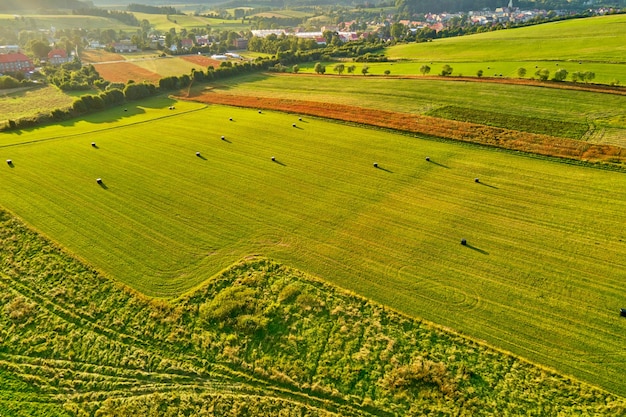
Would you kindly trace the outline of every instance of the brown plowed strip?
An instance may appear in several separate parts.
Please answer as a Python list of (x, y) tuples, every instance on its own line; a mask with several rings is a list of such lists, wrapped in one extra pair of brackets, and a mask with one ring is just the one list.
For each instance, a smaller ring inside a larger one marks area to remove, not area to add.
[(216, 68), (220, 66), (220, 61), (200, 55), (186, 55), (180, 57), (189, 62), (205, 67), (212, 66)]
[(134, 80), (136, 82), (148, 81), (153, 82), (158, 82), (163, 76), (128, 62), (117, 62), (115, 63), (110, 63), (94, 64), (94, 66), (103, 79), (113, 82), (123, 82), (125, 83), (130, 80)]
[(339, 120), (450, 139), (481, 144), (542, 155), (585, 161), (615, 163), (622, 164), (626, 163), (626, 152), (623, 148), (611, 145), (600, 145), (569, 139), (500, 128), (471, 123), (455, 121), (427, 116), (356, 107), (345, 105), (288, 99), (265, 98), (222, 94), (213, 92), (208, 92), (192, 97), (177, 97), (178, 99), (251, 108), (269, 109)]

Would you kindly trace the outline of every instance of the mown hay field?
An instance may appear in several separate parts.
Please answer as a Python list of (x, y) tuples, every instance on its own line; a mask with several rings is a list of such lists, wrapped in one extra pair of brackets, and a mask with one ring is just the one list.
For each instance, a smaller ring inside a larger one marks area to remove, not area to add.
[(206, 279), (240, 259), (253, 254), (266, 255), (406, 313), (438, 323), (623, 395), (626, 387), (621, 377), (626, 371), (626, 321), (618, 315), (624, 305), (623, 288), (626, 253), (626, 177), (621, 173), (518, 155), (495, 149), (420, 138), (272, 112), (185, 103), (151, 100), (126, 112), (118, 108), (81, 121), (0, 136), (0, 160), (13, 160), (0, 171), (0, 200), (3, 206), (101, 272), (152, 296), (174, 298), (201, 285)]

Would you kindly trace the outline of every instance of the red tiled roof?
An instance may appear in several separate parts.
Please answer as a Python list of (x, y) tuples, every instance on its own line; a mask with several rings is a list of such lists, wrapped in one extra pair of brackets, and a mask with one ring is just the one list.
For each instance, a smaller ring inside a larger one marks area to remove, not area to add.
[(67, 58), (67, 54), (65, 50), (61, 49), (54, 49), (48, 53), (48, 58), (53, 58), (51, 57), (59, 56), (63, 58)]
[(21, 53), (10, 53), (8, 54), (0, 54), (0, 63), (20, 62), (25, 61), (31, 61), (30, 58), (25, 55)]

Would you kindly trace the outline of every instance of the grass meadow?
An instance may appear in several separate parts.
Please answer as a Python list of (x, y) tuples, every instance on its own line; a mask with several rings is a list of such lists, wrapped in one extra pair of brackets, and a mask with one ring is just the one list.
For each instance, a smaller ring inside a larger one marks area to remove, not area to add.
[(626, 32), (622, 29), (626, 24), (626, 15), (611, 15), (598, 17), (553, 22), (540, 25), (484, 33), (461, 37), (438, 39), (432, 42), (407, 44), (394, 46), (387, 51), (389, 57), (398, 59), (403, 58), (417, 59), (421, 61), (478, 62), (503, 61), (572, 61), (618, 63), (626, 63)]
[(199, 16), (194, 16), (193, 14), (175, 15), (162, 15), (133, 12), (139, 21), (144, 19), (148, 20), (153, 28), (160, 31), (166, 32), (173, 28), (179, 31), (183, 28), (189, 30), (195, 28), (209, 28), (213, 30), (232, 30), (237, 31), (244, 30), (249, 28), (249, 24), (242, 24), (240, 20), (233, 20), (210, 18)]
[(229, 94), (300, 100), (303, 96), (308, 100), (408, 113), (430, 115), (517, 130), (622, 146), (626, 146), (626, 114), (624, 110), (624, 96), (590, 92), (497, 83), (479, 83), (438, 79), (365, 77), (361, 75), (324, 75), (278, 76), (258, 74), (231, 80), (224, 80), (213, 90), (223, 94)]
[(49, 113), (52, 109), (70, 107), (75, 98), (71, 94), (68, 94), (53, 86), (48, 86), (40, 88), (27, 88), (8, 91), (0, 91), (0, 124), (4, 124), (9, 120), (14, 120), (23, 117), (29, 117), (41, 113)]
[(40, 15), (35, 14), (23, 15), (24, 19), (16, 19), (14, 14), (0, 14), (0, 24), (5, 27), (14, 28), (18, 30), (50, 29), (50, 27), (54, 27), (59, 30), (64, 29), (73, 29), (79, 27), (87, 27), (91, 29), (111, 29), (120, 30), (128, 32), (135, 32), (137, 28), (132, 26), (126, 25), (114, 19), (94, 16), (74, 15), (48, 15), (44, 14)]
[(185, 295), (228, 266), (249, 255), (267, 256), (410, 315), (435, 322), (622, 395), (626, 394), (622, 376), (626, 371), (626, 321), (619, 318), (619, 307), (624, 307), (623, 288), (626, 253), (626, 177), (622, 173), (534, 158), (494, 149), (396, 134), (274, 112), (158, 100), (130, 107), (127, 113), (118, 108), (76, 122), (0, 135), (0, 160), (13, 160), (0, 171), (0, 200), (5, 208), (97, 270), (148, 295), (168, 299)]

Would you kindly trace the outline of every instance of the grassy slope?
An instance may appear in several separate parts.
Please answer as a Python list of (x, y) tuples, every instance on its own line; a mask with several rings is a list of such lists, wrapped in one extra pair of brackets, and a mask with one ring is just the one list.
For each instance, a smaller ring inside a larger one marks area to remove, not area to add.
[(428, 43), (398, 45), (388, 50), (388, 56), (395, 58), (418, 58), (422, 61), (479, 61), (483, 62), (516, 60), (523, 61), (544, 60), (612, 62), (626, 63), (626, 15), (621, 15), (606, 16), (557, 22), (522, 28), (483, 33), (469, 36), (443, 39)]
[[(441, 323), (623, 394), (625, 323), (615, 314), (623, 302), (621, 287), (626, 256), (624, 174), (518, 157), (494, 150), (430, 141), (309, 119), (292, 128), (294, 116), (218, 107), (203, 110), (194, 104), (179, 103), (175, 112), (167, 110), (168, 103), (154, 101), (139, 109), (137, 119), (113, 111), (99, 115), (97, 120), (2, 136), (2, 145), (56, 138), (40, 142), (0, 148), (0, 159), (13, 158), (14, 168), (4, 167), (0, 179), (3, 205), (102, 271), (150, 295), (175, 296), (200, 284), (216, 271), (253, 252), (268, 255), (415, 316)], [(94, 178), (103, 177), (106, 188), (98, 187)], [(470, 247), (459, 246), (461, 237), (469, 239)], [(132, 122), (162, 117), (148, 124)], [(474, 184), (473, 177), (481, 177), (483, 184)], [(437, 163), (423, 162), (427, 154)], [(375, 160), (385, 169), (371, 168)], [(98, 150), (88, 145), (95, 140)], [(194, 155), (199, 150), (206, 160)]]
[[(308, 77), (252, 75), (243, 80), (221, 81), (216, 91), (225, 94), (252, 95), (253, 96), (309, 100), (412, 113), (437, 115), (445, 111), (453, 113), (445, 116), (452, 118), (462, 118), (466, 116), (467, 121), (518, 130), (614, 144), (626, 146), (626, 115), (623, 109), (624, 96), (578, 91), (489, 83), (453, 82), (444, 80), (400, 79), (345, 75), (340, 77), (334, 76), (315, 76), (314, 82)], [(583, 135), (591, 125), (594, 133), (589, 137)]]
[(8, 119), (17, 119), (23, 117), (30, 117), (39, 113), (47, 113), (56, 108), (65, 108), (71, 106), (74, 99), (73, 97), (52, 86), (42, 88), (26, 89), (16, 92), (5, 94), (0, 90), (0, 124), (5, 124)]
[(209, 18), (199, 16), (187, 15), (173, 15), (169, 16), (169, 21), (167, 15), (161, 15), (132, 12), (140, 21), (144, 19), (148, 20), (154, 29), (161, 31), (169, 31), (172, 27), (178, 31), (184, 28), (188, 30), (195, 28), (207, 28), (225, 30), (242, 30), (250, 27), (248, 24), (241, 24), (241, 20), (229, 20)]
[(299, 272), (262, 259), (241, 262), (215, 276), (195, 292), (171, 303), (148, 299), (125, 290), (71, 258), (28, 229), (4, 212), (0, 212), (0, 412), (8, 416), (141, 415), (298, 415), (302, 416), (421, 415), (427, 410), (438, 415), (477, 416), (500, 415), (617, 415), (626, 411), (625, 400), (562, 377), (443, 330), (407, 318), (385, 308), (339, 290)]
[(127, 31), (136, 31), (136, 27), (126, 25), (114, 19), (93, 16), (71, 15), (24, 15), (25, 20), (16, 20), (14, 15), (4, 15), (0, 14), (0, 23), (5, 27), (28, 30), (39, 29), (49, 29), (54, 26), (57, 29), (71, 29), (81, 27), (92, 29), (111, 29)]

